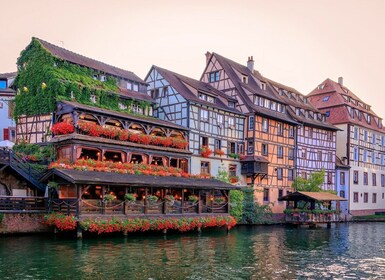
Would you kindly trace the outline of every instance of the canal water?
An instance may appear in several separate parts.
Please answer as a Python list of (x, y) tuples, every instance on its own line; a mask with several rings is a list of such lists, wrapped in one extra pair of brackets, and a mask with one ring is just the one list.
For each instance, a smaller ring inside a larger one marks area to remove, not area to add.
[(7, 279), (333, 279), (385, 279), (385, 223), (355, 223), (353, 224), (340, 224), (329, 229), (292, 228), (283, 226), (271, 226), (239, 227), (226, 234), (225, 230), (205, 231), (200, 234), (192, 233), (181, 235), (176, 234), (151, 236), (147, 235), (106, 237), (102, 238), (87, 238), (80, 240), (50, 236), (0, 237), (0, 279)]

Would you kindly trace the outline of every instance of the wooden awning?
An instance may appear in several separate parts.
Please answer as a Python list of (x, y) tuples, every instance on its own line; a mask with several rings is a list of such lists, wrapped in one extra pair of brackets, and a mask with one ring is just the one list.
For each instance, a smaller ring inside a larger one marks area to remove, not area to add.
[(341, 197), (327, 192), (304, 192), (296, 191), (298, 192), (291, 193), (278, 199), (280, 201), (309, 201), (313, 200), (314, 201), (346, 201), (347, 199)]
[(52, 169), (40, 180), (43, 182), (47, 182), (51, 180), (67, 182), (73, 184), (101, 185), (120, 186), (147, 187), (165, 187), (193, 189), (210, 189), (223, 190), (240, 189), (241, 187), (232, 185), (215, 179), (190, 178), (166, 176), (165, 177), (159, 176), (144, 175), (128, 174), (124, 174), (108, 172), (84, 171), (65, 169)]

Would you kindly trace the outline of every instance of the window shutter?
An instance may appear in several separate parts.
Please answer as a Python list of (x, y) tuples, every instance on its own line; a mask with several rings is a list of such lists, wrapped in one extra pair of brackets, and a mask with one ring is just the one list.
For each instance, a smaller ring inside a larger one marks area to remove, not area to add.
[(2, 140), (9, 140), (9, 128), (4, 128), (3, 131), (3, 137), (4, 139)]

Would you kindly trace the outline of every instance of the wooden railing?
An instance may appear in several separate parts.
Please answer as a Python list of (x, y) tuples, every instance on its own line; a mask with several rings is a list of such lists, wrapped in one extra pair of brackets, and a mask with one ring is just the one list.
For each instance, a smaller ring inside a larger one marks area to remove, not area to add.
[(21, 213), (42, 213), (47, 212), (48, 208), (47, 199), (43, 197), (29, 197), (7, 196), (0, 196), (0, 212)]
[(78, 200), (76, 199), (51, 199), (50, 202), (50, 212), (58, 212), (63, 213), (67, 215), (77, 215), (78, 211)]
[(291, 223), (320, 223), (337, 222), (341, 221), (340, 216), (340, 215), (335, 213), (319, 214), (308, 213), (302, 212), (303, 213), (298, 213), (286, 214), (285, 217), (285, 221)]

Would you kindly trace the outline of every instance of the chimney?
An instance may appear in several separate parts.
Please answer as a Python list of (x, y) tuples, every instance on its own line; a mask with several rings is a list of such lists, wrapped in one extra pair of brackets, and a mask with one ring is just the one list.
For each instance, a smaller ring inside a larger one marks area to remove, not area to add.
[(205, 55), (206, 57), (206, 65), (208, 63), (211, 56), (211, 54), (208, 50)]
[(342, 87), (343, 83), (343, 77), (339, 77), (338, 80), (338, 82)]
[(254, 71), (254, 63), (253, 56), (249, 56), (251, 57), (248, 57), (247, 65), (248, 69), (252, 72)]

